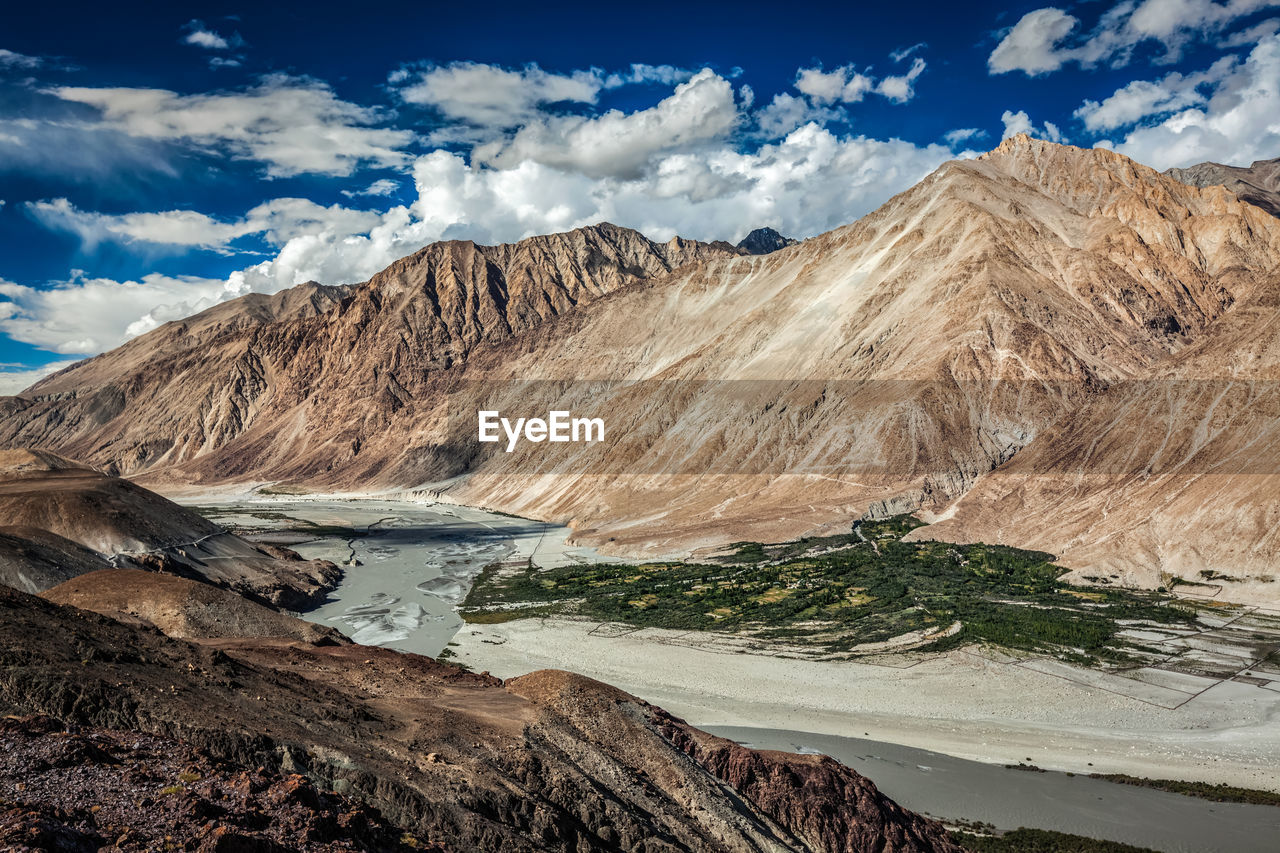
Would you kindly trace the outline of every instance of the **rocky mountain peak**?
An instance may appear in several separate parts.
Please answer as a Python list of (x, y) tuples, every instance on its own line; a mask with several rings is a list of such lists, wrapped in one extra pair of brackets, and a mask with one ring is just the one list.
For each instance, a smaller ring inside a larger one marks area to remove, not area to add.
[(798, 243), (795, 239), (784, 236), (771, 227), (761, 227), (753, 230), (737, 244), (737, 248), (742, 249), (753, 255), (761, 255), (768, 254)]

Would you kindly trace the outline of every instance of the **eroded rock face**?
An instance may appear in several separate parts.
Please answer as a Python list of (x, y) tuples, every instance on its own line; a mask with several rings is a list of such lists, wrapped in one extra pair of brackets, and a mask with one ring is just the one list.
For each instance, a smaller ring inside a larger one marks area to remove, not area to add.
[(906, 810), (879, 793), (872, 782), (827, 756), (798, 756), (747, 749), (735, 743), (699, 731), (657, 709), (655, 718), (664, 733), (676, 746), (815, 849), (842, 851), (954, 850), (960, 852), (940, 826)]
[[(0, 712), (57, 714), (66, 723), (180, 739), (213, 762), (307, 777), (315, 791), (336, 790), (378, 809), (386, 819), (416, 837), (457, 850), (695, 850), (699, 851), (952, 850), (935, 823), (906, 814), (850, 771), (825, 767), (806, 757), (742, 751), (738, 762), (755, 761), (756, 782), (722, 762), (717, 751), (688, 748), (706, 737), (622, 691), (567, 672), (532, 673), (508, 685), (415, 655), (374, 648), (253, 639), (184, 642), (0, 587)], [(73, 814), (76, 803), (50, 803)], [(725, 784), (737, 774), (741, 794)], [(893, 847), (874, 841), (882, 831)], [(91, 765), (87, 754), (71, 762)]]

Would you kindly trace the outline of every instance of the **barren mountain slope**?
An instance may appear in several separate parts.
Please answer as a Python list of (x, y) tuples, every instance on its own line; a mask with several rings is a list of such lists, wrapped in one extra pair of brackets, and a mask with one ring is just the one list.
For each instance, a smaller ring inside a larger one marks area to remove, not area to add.
[[(1059, 417), (1114, 381), (1144, 375), (1200, 338), (1235, 300), (1249, 298), (1280, 265), (1280, 222), (1218, 188), (1192, 189), (1111, 152), (1070, 148), (1018, 137), (976, 162), (952, 162), (860, 222), (771, 255), (706, 263), (662, 283), (621, 293), (496, 348), (473, 353), (464, 375), (479, 379), (584, 376), (652, 381), (602, 390), (585, 386), (482, 387), (485, 407), (528, 416), (556, 408), (604, 416), (613, 434), (603, 445), (523, 445), (509, 454), (496, 449), (454, 493), (464, 501), (575, 521), (586, 538), (626, 550), (676, 550), (717, 541), (787, 537), (871, 509), (940, 509)], [(458, 447), (474, 441), (474, 421), (459, 425)], [(455, 390), (454, 411), (475, 411), (463, 391)]]
[(110, 568), (110, 564), (101, 555), (63, 537), (35, 527), (7, 526), (0, 528), (0, 583), (28, 593), (38, 593), (79, 575)]
[(96, 612), (127, 624), (154, 627), (169, 636), (184, 639), (239, 638), (286, 638), (312, 643), (342, 644), (351, 642), (336, 630), (281, 613), (229, 590), (186, 578), (134, 569), (106, 569), (79, 575), (41, 593), (42, 597), (54, 602)]
[[(522, 514), (572, 521), (585, 538), (618, 550), (676, 551), (727, 540), (789, 537), (871, 511), (940, 510), (1061, 417), (1113, 382), (1146, 375), (1198, 340), (1235, 302), (1249, 299), (1280, 266), (1280, 221), (1219, 187), (1193, 188), (1111, 152), (1055, 145), (1018, 136), (976, 161), (952, 162), (857, 223), (764, 256), (737, 256), (715, 247), (651, 243), (620, 229), (588, 229), (497, 249), (442, 243), (398, 263), (322, 315), (203, 333), (180, 347), (162, 336), (184, 334), (168, 327), (32, 388), (33, 399), (10, 399), (0, 443), (30, 438), (171, 486), (279, 479), (318, 489), (426, 488)], [(609, 431), (603, 444), (503, 447), (476, 442), (477, 407), (525, 418), (556, 409), (605, 418)], [(112, 366), (129, 347), (151, 347), (155, 367), (114, 378)], [(672, 271), (674, 257), (704, 260)]]
[(1242, 199), (1259, 207), (1276, 216), (1280, 216), (1280, 158), (1263, 161), (1255, 161), (1250, 167), (1239, 167), (1210, 162), (1205, 162), (1186, 168), (1171, 168), (1165, 173), (1187, 184), (1199, 187), (1222, 185)]
[(1226, 600), (1280, 602), (1276, 568), (1280, 553), (1280, 281), (1280, 277), (1228, 311), (1202, 339), (1160, 367), (1151, 379), (1118, 384), (1066, 416), (1003, 467), (982, 480), (934, 525), (913, 532), (912, 538), (999, 542), (1052, 551), (1084, 577), (1118, 574), (1123, 582), (1150, 587), (1170, 584), (1172, 575), (1203, 586), (1185, 588)]
[[(129, 481), (113, 477), (45, 451), (0, 450), (0, 517), (7, 525), (0, 536), (0, 568), (27, 591), (39, 592), (77, 575), (120, 563), (186, 575), (233, 589), (280, 606), (302, 608), (322, 599), (340, 577), (340, 570), (327, 561), (306, 561), (287, 551), (267, 553), (187, 509)], [(6, 556), (14, 562), (5, 568)]]
[(328, 289), (310, 283), (271, 297), (249, 296), (160, 328), (102, 356), (77, 364), (39, 383), (18, 398), (0, 398), (0, 446), (48, 446), (116, 473), (131, 474), (216, 453), (219, 479), (242, 478), (290, 466), (320, 472), (342, 467), (370, 437), (382, 434), (395, 411), (416, 403), (428, 374), (449, 367), (481, 342), (499, 340), (600, 295), (697, 259), (738, 253), (732, 246), (679, 240), (657, 245), (636, 232), (606, 224), (494, 247), (465, 242), (437, 243), (399, 261), (360, 286)]
[(958, 852), (938, 824), (906, 811), (880, 794), (872, 783), (829, 758), (753, 751), (710, 737), (629, 695), (581, 676), (546, 670), (504, 683), (418, 656), (369, 647), (260, 640), (181, 641), (0, 587), (0, 712), (65, 714), (68, 722), (180, 738), (217, 760), (308, 774), (319, 787), (365, 800), (414, 836), (457, 850), (612, 850)]

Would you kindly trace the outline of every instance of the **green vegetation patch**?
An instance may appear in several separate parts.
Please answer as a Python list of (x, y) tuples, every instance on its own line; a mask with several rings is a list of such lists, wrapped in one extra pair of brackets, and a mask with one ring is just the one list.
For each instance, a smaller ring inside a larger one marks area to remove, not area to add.
[(1217, 784), (1171, 780), (1156, 780), (1121, 774), (1091, 774), (1093, 778), (1103, 779), (1114, 782), (1186, 795), (1217, 802), (1225, 802), (1280, 806), (1280, 793), (1268, 791), (1235, 787), (1225, 784)]
[(951, 833), (953, 840), (972, 853), (1155, 853), (1151, 850), (1122, 843), (1095, 839), (1048, 830), (1019, 828), (999, 835), (981, 835), (957, 830)]
[(1122, 637), (1122, 621), (1177, 625), (1196, 621), (1194, 609), (1181, 606), (1166, 595), (1113, 588), (1078, 588), (1059, 580), (1067, 572), (1046, 553), (993, 545), (902, 541), (902, 536), (922, 523), (909, 515), (858, 523), (850, 534), (773, 544), (737, 542), (723, 556), (698, 563), (603, 564), (485, 569), (464, 601), (462, 616), (469, 622), (497, 622), (529, 616), (567, 615), (648, 627), (740, 633), (759, 639), (806, 646), (833, 656), (859, 655), (910, 647), (938, 650), (983, 641), (1011, 649), (1052, 654), (1078, 663), (1123, 662), (1141, 648)]

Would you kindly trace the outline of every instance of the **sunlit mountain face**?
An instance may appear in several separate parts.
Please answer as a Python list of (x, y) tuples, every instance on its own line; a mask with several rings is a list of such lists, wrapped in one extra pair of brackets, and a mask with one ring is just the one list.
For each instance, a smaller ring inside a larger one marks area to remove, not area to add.
[(157, 326), (247, 292), (272, 293), (307, 280), (339, 285), (363, 280), (398, 258), (442, 238), (502, 242), (608, 221), (665, 241), (672, 236), (736, 242), (759, 226), (801, 239), (855, 220), (948, 160), (991, 148), (1012, 133), (1115, 149), (1159, 169), (1211, 161), (1242, 166), (1280, 151), (1280, 43), (1274, 4), (1148, 1), (1066, 7), (941, 4), (793, 12), (771, 5), (666, 4), (600, 8), (399, 4), (365, 16), (335, 5), (274, 4), (269, 8), (118, 5), (108, 17), (88, 5), (36, 4), (8, 14), (0, 43), (0, 390), (13, 392), (67, 362), (103, 351)]

